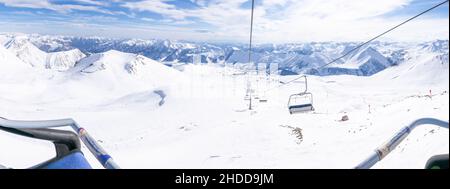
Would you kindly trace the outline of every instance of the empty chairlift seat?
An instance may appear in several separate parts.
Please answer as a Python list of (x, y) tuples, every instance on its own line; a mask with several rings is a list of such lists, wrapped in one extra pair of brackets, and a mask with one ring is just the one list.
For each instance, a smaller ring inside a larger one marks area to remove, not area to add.
[(297, 94), (292, 94), (289, 98), (288, 103), (288, 107), (290, 114), (301, 113), (305, 112), (314, 111), (313, 102), (313, 94), (307, 91), (308, 88), (306, 75), (301, 77), (305, 79), (304, 84), (305, 82), (305, 91)]
[(313, 103), (312, 98), (313, 100), (312, 93), (305, 92), (307, 93), (304, 93), (294, 94), (290, 96), (288, 104), (288, 107), (290, 114), (299, 113), (305, 112), (314, 111)]

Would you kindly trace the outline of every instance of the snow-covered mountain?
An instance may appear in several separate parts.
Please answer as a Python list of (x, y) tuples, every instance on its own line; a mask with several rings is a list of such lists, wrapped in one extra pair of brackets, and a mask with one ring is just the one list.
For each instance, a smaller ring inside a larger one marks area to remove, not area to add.
[(382, 55), (378, 51), (370, 46), (359, 50), (352, 53), (342, 61), (338, 63), (334, 63), (323, 68), (319, 69), (311, 69), (308, 73), (316, 75), (348, 75), (369, 76), (377, 73), (391, 66), (391, 64), (387, 58)]
[[(415, 49), (411, 49), (405, 58), (408, 62), (390, 68), (383, 71), (378, 74), (374, 75), (377, 78), (388, 78), (392, 81), (403, 83), (409, 83), (414, 84), (419, 86), (436, 85), (440, 84), (446, 86), (444, 85), (448, 85), (449, 61), (449, 56), (448, 51), (446, 52), (442, 51), (439, 49), (442, 53), (434, 51), (430, 52), (421, 47)], [(430, 47), (427, 44), (425, 47), (426, 48)]]
[[(22, 71), (17, 69), (27, 68), (25, 70), (34, 70), (39, 76), (42, 73), (50, 78), (54, 76), (58, 76), (58, 78), (68, 78), (70, 83), (73, 79), (80, 82), (79, 85), (84, 85), (96, 87), (108, 87), (126, 91), (127, 88), (139, 88), (143, 85), (152, 86), (162, 86), (180, 79), (181, 77), (178, 71), (163, 64), (139, 54), (127, 53), (114, 50), (109, 50), (105, 52), (91, 54), (87, 56), (78, 49), (74, 48), (68, 48), (64, 51), (46, 52), (38, 48), (32, 43), (34, 35), (0, 35), (1, 51), (0, 59), (2, 71), (12, 76), (16, 75)], [(55, 38), (42, 38), (48, 43), (52, 43), (52, 48), (57, 48), (61, 40), (51, 41)], [(52, 72), (46, 72), (46, 70), (58, 71), (62, 74), (52, 74)], [(128, 87), (119, 87), (124, 85)]]
[(126, 53), (114, 50), (112, 50), (102, 53), (93, 54), (80, 60), (75, 66), (67, 71), (69, 73), (74, 77), (79, 78), (84, 81), (85, 81), (86, 85), (97, 85), (101, 87), (108, 86), (112, 89), (123, 90), (121, 89), (133, 88), (133, 85), (136, 89), (143, 88), (147, 88), (151, 86), (162, 86), (174, 82), (181, 77), (179, 71), (165, 65), (159, 62), (155, 61), (143, 56), (130, 53)]
[(32, 66), (33, 67), (50, 69), (59, 71), (63, 71), (67, 70), (75, 65), (75, 63), (86, 56), (79, 49), (74, 49), (66, 51), (54, 52), (48, 53), (41, 50), (31, 43), (28, 37), (24, 36), (15, 36), (7, 40), (4, 41), (4, 46), (18, 58), (23, 62)]
[(39, 49), (30, 42), (29, 41), (26, 37), (22, 36), (18, 36), (8, 41), (5, 45), (6, 48), (12, 52), (21, 60), (25, 63), (30, 65), (34, 67), (44, 68), (46, 64), (46, 59), (47, 53), (44, 52)]
[(73, 49), (71, 50), (58, 52), (48, 53), (46, 57), (46, 68), (60, 71), (64, 71), (74, 67), (77, 62), (78, 61), (87, 56), (81, 52), (81, 51), (77, 49)]
[[(22, 83), (23, 85), (15, 88), (19, 91), (41, 91), (46, 94), (45, 98), (39, 95), (30, 97), (26, 92), (22, 93), (25, 99), (37, 99), (48, 102), (57, 102), (63, 99), (82, 98), (86, 99), (85, 103), (94, 103), (98, 104), (105, 99), (115, 102), (118, 99), (126, 98), (123, 96), (133, 96), (135, 100), (140, 99), (150, 105), (152, 104), (158, 106), (161, 94), (165, 96), (169, 95), (171, 85), (183, 79), (183, 75), (178, 71), (161, 63), (140, 55), (112, 50), (106, 52), (93, 54), (86, 56), (77, 49), (58, 52), (45, 53), (26, 40), (9, 40), (5, 46), (0, 46), (0, 79), (2, 86), (7, 86), (11, 84)], [(130, 90), (136, 92), (136, 95), (130, 94)], [(145, 99), (146, 96), (152, 97), (152, 100)], [(101, 94), (92, 97), (91, 93)], [(130, 102), (132, 101), (120, 100), (120, 102)], [(26, 64), (23, 60), (29, 61)], [(12, 93), (17, 91), (11, 90)], [(40, 60), (41, 62), (32, 60)]]
[(69, 70), (72, 71), (86, 73), (107, 72), (113, 75), (140, 75), (145, 74), (156, 71), (161, 72), (162, 75), (170, 74), (175, 70), (160, 63), (143, 56), (130, 53), (126, 53), (114, 50), (111, 50), (106, 52), (90, 55), (90, 56), (80, 60), (73, 69)]
[[(248, 46), (244, 44), (215, 44), (186, 42), (182, 41), (129, 39), (115, 39), (95, 37), (76, 37), (37, 35), (26, 35), (2, 34), (0, 38), (4, 41), (9, 38), (10, 44), (5, 45), (16, 46), (12, 50), (25, 62), (34, 66), (43, 64), (47, 68), (55, 68), (59, 70), (65, 70), (75, 64), (80, 58), (85, 57), (79, 51), (87, 55), (101, 53), (113, 50), (141, 55), (160, 62), (181, 63), (192, 63), (194, 54), (201, 55), (201, 63), (223, 63), (236, 64), (248, 62)], [(252, 59), (253, 63), (278, 64), (281, 74), (297, 74), (306, 73), (316, 75), (347, 75), (370, 76), (390, 67), (399, 65), (406, 61), (411, 52), (420, 49), (424, 52), (445, 55), (448, 51), (448, 40), (437, 40), (426, 43), (405, 43), (383, 42), (373, 42), (361, 49), (352, 53), (333, 64), (320, 69), (317, 69), (347, 52), (358, 44), (354, 42), (341, 43), (329, 42), (293, 44), (260, 44), (253, 47)], [(49, 58), (41, 51), (52, 53), (60, 53), (64, 52), (60, 59), (66, 59), (63, 63), (49, 62)], [(22, 41), (10, 40), (22, 37)], [(38, 49), (31, 45), (35, 45)]]

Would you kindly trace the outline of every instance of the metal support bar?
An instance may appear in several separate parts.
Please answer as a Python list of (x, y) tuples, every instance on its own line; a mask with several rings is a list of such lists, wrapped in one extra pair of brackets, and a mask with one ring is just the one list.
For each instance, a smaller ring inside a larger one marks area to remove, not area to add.
[(447, 122), (432, 118), (424, 118), (416, 120), (409, 125), (403, 128), (393, 137), (386, 143), (383, 145), (377, 148), (373, 154), (371, 155), (364, 161), (354, 168), (357, 169), (368, 169), (375, 165), (376, 163), (380, 161), (396, 148), (411, 132), (412, 130), (421, 125), (427, 125), (427, 124), (439, 126), (445, 128), (449, 129), (449, 123)]
[(304, 75), (300, 77), (304, 77), (305, 79), (305, 91), (302, 93), (307, 93), (308, 90), (307, 77), (308, 76)]
[(120, 168), (114, 161), (110, 155), (97, 143), (95, 139), (90, 136), (85, 129), (81, 127), (72, 119), (49, 120), (35, 121), (23, 121), (11, 120), (5, 119), (0, 117), (0, 126), (11, 128), (22, 129), (27, 129), (48, 128), (63, 127), (70, 126), (78, 135), (81, 140), (102, 165), (105, 169), (118, 169)]

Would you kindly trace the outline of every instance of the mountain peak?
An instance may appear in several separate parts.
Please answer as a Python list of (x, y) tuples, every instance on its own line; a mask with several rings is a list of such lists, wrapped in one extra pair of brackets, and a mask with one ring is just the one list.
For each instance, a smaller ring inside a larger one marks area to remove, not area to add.
[(127, 53), (115, 50), (109, 50), (109, 51), (92, 55), (81, 60), (76, 66), (78, 68), (77, 70), (83, 73), (92, 73), (99, 72), (105, 70), (109, 72), (113, 72), (116, 74), (125, 75), (136, 75), (141, 73), (141, 69), (146, 69), (150, 63), (151, 64), (161, 66), (163, 70), (167, 67), (160, 63), (141, 55), (131, 54), (133, 53)]
[(47, 69), (51, 69), (59, 71), (64, 71), (69, 69), (74, 66), (75, 66), (76, 62), (80, 60), (85, 57), (87, 56), (78, 49), (71, 49), (73, 50), (57, 52), (52, 53), (48, 53), (46, 59), (46, 67)]
[(10, 41), (5, 44), (5, 47), (12, 52), (20, 59), (24, 62), (34, 67), (45, 67), (46, 56), (46, 52), (42, 51), (35, 46), (30, 42), (26, 36), (17, 36), (13, 38)]

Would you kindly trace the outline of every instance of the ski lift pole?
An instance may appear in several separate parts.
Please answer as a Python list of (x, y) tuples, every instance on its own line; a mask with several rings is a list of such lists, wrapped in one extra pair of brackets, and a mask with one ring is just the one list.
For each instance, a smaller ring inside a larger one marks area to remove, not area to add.
[(400, 130), (397, 134), (386, 143), (375, 150), (375, 152), (364, 161), (354, 168), (357, 169), (368, 169), (370, 168), (380, 161), (385, 157), (399, 145), (412, 131), (412, 130), (421, 125), (425, 125), (429, 124), (438, 126), (449, 129), (449, 123), (447, 122), (432, 118), (424, 118), (416, 120), (409, 125)]
[(8, 120), (0, 117), (0, 126), (18, 129), (27, 129), (48, 128), (52, 128), (69, 126), (77, 133), (79, 137), (89, 150), (96, 158), (100, 162), (104, 168), (109, 169), (118, 169), (120, 168), (114, 161), (110, 155), (96, 142), (94, 138), (90, 136), (86, 130), (78, 125), (73, 119), (48, 120), (36, 121), (26, 121)]

